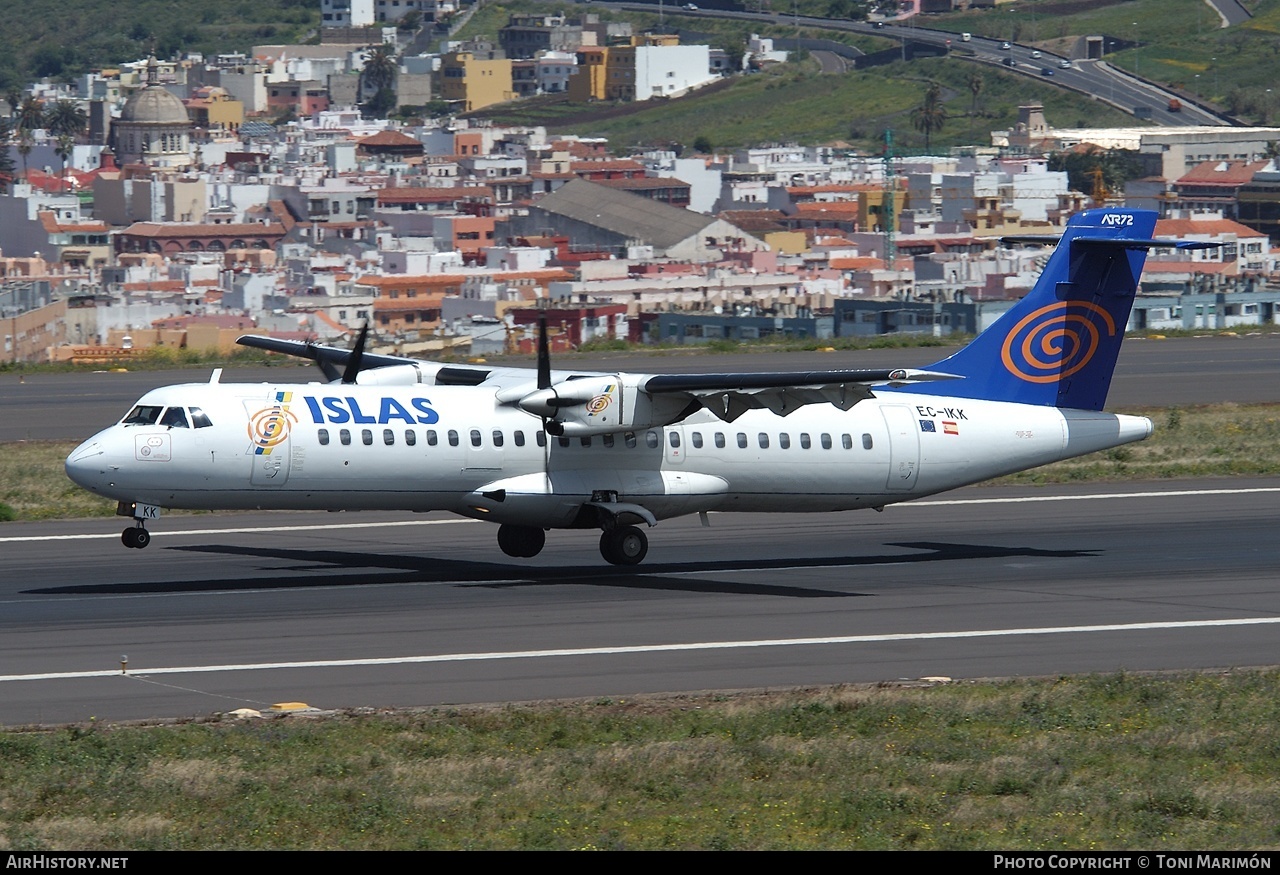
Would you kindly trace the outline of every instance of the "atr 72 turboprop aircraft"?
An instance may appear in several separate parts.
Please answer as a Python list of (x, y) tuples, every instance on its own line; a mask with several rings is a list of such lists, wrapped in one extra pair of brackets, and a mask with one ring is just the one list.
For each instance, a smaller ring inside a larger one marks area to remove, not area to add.
[(241, 344), (313, 359), (331, 382), (282, 385), (209, 382), (165, 387), (148, 392), (122, 420), (81, 444), (66, 460), (67, 473), (78, 485), (118, 501), (118, 512), (136, 521), (121, 537), (126, 547), (145, 548), (160, 508), (446, 511), (499, 524), (497, 544), (509, 557), (535, 557), (551, 528), (600, 528), (603, 559), (622, 566), (640, 563), (649, 548), (641, 524), (707, 511), (810, 512), (876, 508), (1143, 439), (1153, 431), (1148, 418), (1101, 413), (1148, 248), (1202, 248), (1208, 244), (1153, 239), (1155, 212), (1098, 208), (1074, 216), (1059, 237), (1006, 238), (1013, 243), (1058, 243), (1033, 291), (966, 347), (925, 369), (700, 375), (655, 375), (552, 371), (542, 326), (537, 370), (433, 363), (364, 352), (365, 332), (352, 351), (247, 335)]

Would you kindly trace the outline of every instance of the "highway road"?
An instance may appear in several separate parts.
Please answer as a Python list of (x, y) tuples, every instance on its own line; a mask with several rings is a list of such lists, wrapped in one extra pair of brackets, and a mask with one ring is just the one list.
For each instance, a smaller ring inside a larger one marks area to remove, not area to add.
[[(1177, 113), (1167, 112), (1168, 101), (1175, 95), (1153, 83), (1147, 82), (1103, 61), (1074, 59), (1065, 70), (1060, 64), (1065, 58), (1031, 46), (973, 35), (969, 41), (963, 41), (957, 33), (916, 26), (914, 22), (895, 24), (798, 16), (782, 12), (765, 13), (711, 8), (705, 5), (693, 10), (682, 8), (680, 4), (664, 4), (666, 14), (690, 17), (723, 18), (815, 29), (845, 31), (950, 49), (951, 57), (970, 60), (1041, 79), (1047, 84), (1085, 94), (1132, 115), (1138, 106), (1152, 109), (1150, 121), (1161, 126), (1177, 127), (1231, 124), (1228, 120), (1180, 95), (1184, 107)], [(626, 2), (604, 2), (609, 7), (654, 13), (657, 3)], [(823, 65), (824, 72), (836, 72), (837, 63), (829, 57)], [(1222, 14), (1228, 17), (1228, 8), (1237, 6), (1233, 0), (1224, 0)], [(1238, 13), (1231, 8), (1229, 15)]]
[[(647, 564), (626, 570), (601, 564), (593, 532), (555, 532), (536, 560), (510, 560), (496, 550), (492, 526), (440, 515), (287, 513), (166, 516), (146, 552), (121, 548), (116, 520), (10, 523), (0, 527), (0, 724), (186, 717), (297, 700), (322, 709), (410, 706), (883, 681), (931, 676), (970, 678), (1125, 670), (1197, 669), (1276, 664), (1280, 602), (1280, 478), (1095, 485), (1047, 489), (973, 488), (885, 510), (833, 515), (712, 515), (707, 529), (696, 518), (665, 522), (652, 531)], [(1132, 342), (1126, 345), (1110, 406), (1278, 399), (1273, 336)], [(82, 434), (99, 426), (98, 406), (118, 417), (142, 388), (172, 375), (39, 375), (23, 384), (0, 379), (0, 420), (22, 415), (35, 432), (77, 423)], [(933, 359), (930, 349), (754, 358), (774, 369)], [(731, 356), (662, 360), (669, 369), (728, 370), (740, 365)], [(653, 360), (620, 357), (619, 366), (653, 369)], [(311, 374), (271, 368), (269, 376)]]

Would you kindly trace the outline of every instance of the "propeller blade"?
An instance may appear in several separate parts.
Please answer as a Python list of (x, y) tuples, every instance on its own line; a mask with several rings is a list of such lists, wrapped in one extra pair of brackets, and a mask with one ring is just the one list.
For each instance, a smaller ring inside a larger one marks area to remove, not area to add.
[(369, 327), (367, 320), (362, 327), (353, 350), (342, 376), (342, 384), (354, 384), (361, 368)]
[(551, 373), (550, 356), (547, 335), (547, 321), (545, 312), (539, 313), (537, 360), (537, 389), (548, 389), (551, 385)]

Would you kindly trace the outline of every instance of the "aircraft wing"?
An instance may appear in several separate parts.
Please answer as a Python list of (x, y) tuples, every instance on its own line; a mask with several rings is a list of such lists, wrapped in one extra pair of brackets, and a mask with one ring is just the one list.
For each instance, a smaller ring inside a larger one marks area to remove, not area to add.
[[(414, 368), (417, 375), (406, 375), (395, 382), (420, 382), (441, 385), (475, 386), (485, 382), (498, 372), (512, 371), (527, 375), (527, 369), (496, 369), (479, 365), (460, 365), (429, 362), (406, 357), (360, 352), (359, 371), (366, 372), (386, 368)], [(293, 341), (254, 335), (243, 335), (236, 340), (237, 344), (315, 361), (330, 382), (343, 379), (343, 372), (357, 351), (307, 342)]]
[(898, 368), (890, 370), (851, 370), (693, 375), (656, 375), (643, 378), (638, 385), (641, 391), (654, 395), (685, 395), (726, 422), (731, 422), (748, 410), (765, 408), (778, 415), (785, 416), (802, 406), (827, 402), (845, 411), (860, 401), (873, 397), (872, 386), (876, 384), (899, 386), (926, 381), (956, 379), (950, 374)]

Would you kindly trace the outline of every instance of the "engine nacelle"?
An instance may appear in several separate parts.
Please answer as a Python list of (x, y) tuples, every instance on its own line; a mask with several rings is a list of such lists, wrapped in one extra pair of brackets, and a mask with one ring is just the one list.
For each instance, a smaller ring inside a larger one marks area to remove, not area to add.
[(614, 374), (564, 380), (546, 389), (535, 390), (523, 396), (517, 403), (525, 411), (547, 419), (561, 427), (563, 431), (547, 430), (567, 436), (584, 436), (635, 431), (668, 425), (678, 420), (689, 402), (687, 397), (654, 395), (641, 391), (638, 387), (641, 377), (628, 374)]
[(400, 386), (431, 382), (416, 364), (404, 364), (379, 367), (360, 371), (356, 377), (356, 384), (361, 385)]

